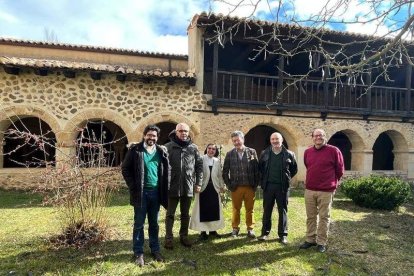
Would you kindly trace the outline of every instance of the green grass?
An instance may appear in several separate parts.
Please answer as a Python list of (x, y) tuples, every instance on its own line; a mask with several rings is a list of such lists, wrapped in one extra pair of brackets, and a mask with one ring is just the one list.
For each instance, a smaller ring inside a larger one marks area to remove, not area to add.
[[(245, 238), (246, 228), (241, 224), (241, 236), (235, 240), (227, 235), (223, 238), (195, 244), (191, 249), (182, 248), (176, 238), (174, 251), (161, 250), (167, 260), (164, 264), (152, 261), (147, 243), (145, 249), (145, 257), (147, 264), (141, 269), (132, 262), (131, 243), (133, 211), (129, 205), (127, 192), (123, 189), (115, 195), (108, 210), (109, 214), (109, 222), (114, 232), (113, 238), (101, 244), (82, 249), (52, 249), (46, 241), (51, 236), (60, 232), (57, 210), (50, 207), (43, 207), (39, 196), (24, 192), (0, 190), (0, 275), (91, 275), (135, 275), (139, 274), (176, 275), (390, 275), (410, 275), (414, 270), (414, 207), (412, 202), (403, 206), (399, 212), (376, 211), (355, 206), (351, 201), (339, 195), (335, 198), (332, 217), (333, 221), (330, 234), (328, 251), (323, 255), (312, 249), (306, 250), (298, 250), (298, 246), (303, 240), (305, 229), (305, 216), (303, 191), (299, 190), (292, 191), (289, 203), (289, 245), (285, 247), (276, 242), (277, 235), (273, 232), (269, 241), (263, 243)], [(256, 234), (260, 234), (262, 209), (261, 200), (257, 200), (255, 206)], [(225, 207), (226, 228), (219, 232), (223, 234), (231, 232), (231, 202)], [(163, 244), (165, 210), (160, 213), (160, 237)], [(197, 241), (198, 233), (190, 231), (192, 240)], [(173, 230), (178, 232), (178, 220)]]

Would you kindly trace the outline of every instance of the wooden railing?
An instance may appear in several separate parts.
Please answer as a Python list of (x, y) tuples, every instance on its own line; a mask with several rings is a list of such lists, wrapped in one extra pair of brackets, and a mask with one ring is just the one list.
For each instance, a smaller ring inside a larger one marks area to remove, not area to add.
[(271, 105), (277, 108), (292, 108), (323, 111), (340, 111), (361, 113), (366, 114), (398, 114), (407, 113), (411, 114), (413, 107), (410, 91), (406, 88), (360, 85), (361, 84), (351, 85), (345, 84), (313, 79), (296, 79), (283, 77), (281, 80), (276, 76), (272, 76), (251, 74), (222, 71), (217, 71), (217, 84), (212, 83), (213, 78), (207, 74), (205, 77), (206, 84), (204, 89), (210, 90), (213, 95), (213, 100), (220, 104), (230, 103), (234, 104), (251, 105)]

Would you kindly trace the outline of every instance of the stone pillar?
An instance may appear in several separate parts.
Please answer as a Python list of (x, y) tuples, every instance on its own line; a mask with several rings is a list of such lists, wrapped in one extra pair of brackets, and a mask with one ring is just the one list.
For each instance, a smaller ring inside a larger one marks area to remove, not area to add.
[(407, 159), (407, 178), (411, 180), (413, 180), (414, 178), (414, 148), (410, 148), (409, 150), (408, 148)]
[[(361, 156), (360, 160), (361, 164), (358, 165), (362, 174), (362, 175), (366, 176), (371, 174), (372, 173), (373, 155), (373, 150), (364, 150), (360, 151), (355, 151), (355, 153), (358, 157), (359, 153)], [(352, 151), (353, 155), (354, 153), (354, 151)], [(353, 156), (354, 159), (354, 154)]]
[(306, 176), (306, 168), (304, 164), (304, 151), (309, 147), (307, 146), (298, 146), (297, 149), (297, 153), (296, 155), (298, 167), (298, 172), (296, 176), (296, 179), (297, 185), (302, 186), (304, 185)]
[(406, 172), (407, 170), (408, 152), (406, 151), (397, 150), (393, 150), (394, 158), (394, 165), (393, 163), (394, 170), (403, 171), (401, 172)]
[(72, 158), (75, 158), (76, 154), (76, 150), (75, 145), (61, 145), (56, 147), (56, 167), (59, 167), (70, 164)]

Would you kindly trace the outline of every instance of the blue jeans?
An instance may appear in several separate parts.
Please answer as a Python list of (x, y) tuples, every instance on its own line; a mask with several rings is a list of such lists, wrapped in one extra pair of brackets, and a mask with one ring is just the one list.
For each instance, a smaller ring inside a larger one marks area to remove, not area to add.
[(159, 238), (159, 232), (158, 217), (160, 206), (157, 190), (144, 190), (142, 198), (142, 207), (134, 207), (134, 217), (133, 240), (133, 251), (135, 255), (143, 254), (144, 236), (144, 224), (146, 216), (148, 215), (148, 224), (149, 246), (151, 250), (151, 253), (158, 252), (160, 251)]

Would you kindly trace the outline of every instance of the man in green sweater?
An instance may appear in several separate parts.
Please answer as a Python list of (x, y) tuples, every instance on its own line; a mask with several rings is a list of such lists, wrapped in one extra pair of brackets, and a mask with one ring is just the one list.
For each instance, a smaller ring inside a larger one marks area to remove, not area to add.
[(156, 125), (149, 125), (144, 129), (144, 133), (143, 141), (130, 147), (122, 164), (122, 173), (130, 192), (130, 204), (134, 206), (133, 250), (136, 264), (140, 266), (144, 266), (144, 256), (143, 252), (144, 236), (144, 221), (148, 215), (148, 224), (149, 244), (153, 258), (161, 263), (164, 259), (160, 253), (158, 215), (160, 209), (160, 205), (167, 209), (168, 199), (168, 190), (170, 178), (170, 167), (166, 148), (156, 144), (159, 136), (160, 130)]
[(287, 211), (289, 192), (289, 183), (292, 177), (296, 176), (297, 170), (297, 164), (295, 156), (293, 152), (286, 149), (283, 145), (283, 138), (281, 134), (276, 132), (271, 135), (270, 140), (271, 146), (270, 146), (262, 152), (259, 162), (259, 168), (261, 175), (261, 187), (263, 190), (263, 206), (264, 210), (262, 222), (262, 227), (261, 236), (257, 239), (264, 242), (269, 236), (271, 228), (271, 217), (273, 208), (276, 200), (279, 215), (278, 218), (278, 230), (279, 242), (285, 245), (287, 244), (288, 226)]

